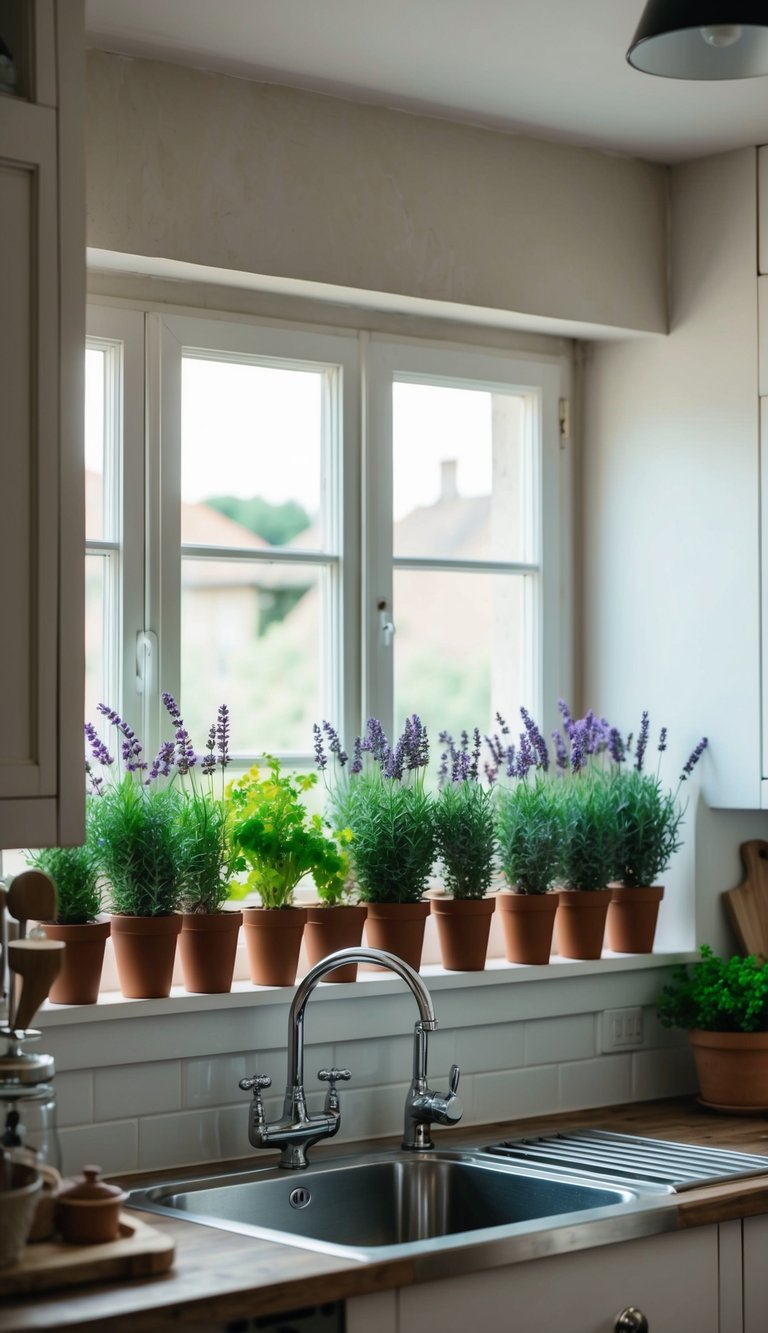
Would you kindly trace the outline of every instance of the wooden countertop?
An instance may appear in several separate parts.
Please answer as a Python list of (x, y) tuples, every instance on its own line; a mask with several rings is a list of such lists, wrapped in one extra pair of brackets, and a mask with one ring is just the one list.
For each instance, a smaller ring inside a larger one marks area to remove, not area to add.
[[(31, 1330), (108, 1329), (112, 1333), (159, 1333), (171, 1326), (183, 1328), (205, 1320), (221, 1322), (264, 1315), (411, 1284), (415, 1280), (413, 1265), (408, 1259), (363, 1264), (155, 1215), (137, 1214), (176, 1243), (176, 1260), (171, 1272), (150, 1279), (90, 1286), (4, 1302), (0, 1315), (0, 1333), (27, 1333)], [(766, 1177), (692, 1190), (670, 1201), (682, 1229), (768, 1212), (768, 1117), (734, 1117), (707, 1113), (691, 1098), (596, 1109), (487, 1126), (435, 1131), (442, 1145), (475, 1144), (531, 1132), (591, 1126), (766, 1156)], [(315, 1149), (316, 1156), (343, 1156), (363, 1149), (397, 1147), (397, 1138), (368, 1143)], [(124, 1184), (135, 1188), (150, 1177), (121, 1177)], [(247, 1158), (248, 1168), (256, 1162), (274, 1163), (274, 1155)], [(178, 1168), (165, 1173), (168, 1178), (187, 1173)], [(205, 1174), (202, 1168), (192, 1167), (188, 1174)], [(221, 1162), (210, 1169), (221, 1172)]]

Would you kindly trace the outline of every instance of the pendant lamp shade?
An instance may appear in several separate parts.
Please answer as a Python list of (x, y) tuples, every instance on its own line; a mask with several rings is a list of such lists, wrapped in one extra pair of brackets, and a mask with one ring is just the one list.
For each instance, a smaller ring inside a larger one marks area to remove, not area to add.
[(768, 0), (648, 0), (627, 55), (628, 62), (642, 72), (669, 78), (700, 80), (738, 79), (768, 74)]

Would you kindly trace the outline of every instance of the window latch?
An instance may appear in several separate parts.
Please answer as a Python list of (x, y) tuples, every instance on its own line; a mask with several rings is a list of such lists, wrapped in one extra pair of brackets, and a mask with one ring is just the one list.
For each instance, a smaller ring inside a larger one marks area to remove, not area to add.
[(396, 628), (391, 618), (386, 600), (382, 599), (377, 603), (377, 607), (379, 615), (379, 626), (382, 644), (386, 648), (391, 647)]
[(144, 696), (150, 695), (154, 689), (157, 666), (157, 636), (153, 631), (145, 630), (137, 633), (136, 648), (136, 686), (137, 694)]

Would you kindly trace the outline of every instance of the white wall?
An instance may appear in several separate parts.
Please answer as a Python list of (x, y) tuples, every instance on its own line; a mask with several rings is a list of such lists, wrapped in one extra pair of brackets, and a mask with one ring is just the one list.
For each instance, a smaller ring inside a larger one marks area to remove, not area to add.
[(629, 329), (660, 331), (666, 328), (665, 168), (644, 162), (169, 65), (91, 51), (87, 76), (88, 245), (101, 249), (300, 280)]
[(672, 870), (661, 943), (666, 947), (692, 945), (693, 900), (696, 893), (696, 940), (730, 941), (718, 895), (740, 882), (739, 842), (768, 834), (768, 818), (759, 814), (712, 812), (711, 805), (748, 809), (759, 805), (760, 755), (760, 704), (756, 198), (756, 152), (750, 148), (677, 167), (670, 172), (671, 232), (671, 325), (668, 337), (592, 345), (586, 364), (582, 523), (584, 608), (582, 653), (584, 696), (622, 725), (636, 728), (642, 708), (649, 708), (654, 729), (667, 724), (671, 735), (663, 773), (672, 780), (702, 732), (708, 734), (711, 748), (700, 767), (703, 796), (697, 802), (694, 783), (684, 829), (686, 843)]

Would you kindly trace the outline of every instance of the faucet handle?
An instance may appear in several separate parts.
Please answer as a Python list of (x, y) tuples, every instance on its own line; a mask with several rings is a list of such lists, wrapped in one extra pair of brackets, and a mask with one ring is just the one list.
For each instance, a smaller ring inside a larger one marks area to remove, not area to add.
[(244, 1078), (239, 1081), (239, 1088), (244, 1091), (253, 1090), (254, 1096), (258, 1096), (262, 1089), (271, 1087), (272, 1081), (270, 1076), (262, 1074), (256, 1074), (249, 1078)]
[(332, 1067), (332, 1068), (319, 1070), (317, 1076), (319, 1080), (328, 1082), (330, 1085), (330, 1091), (334, 1090), (337, 1081), (350, 1081), (352, 1072), (347, 1069), (339, 1069)]
[(458, 1089), (460, 1078), (460, 1067), (454, 1063), (451, 1067), (449, 1077), (449, 1090), (451, 1094), (456, 1094)]

